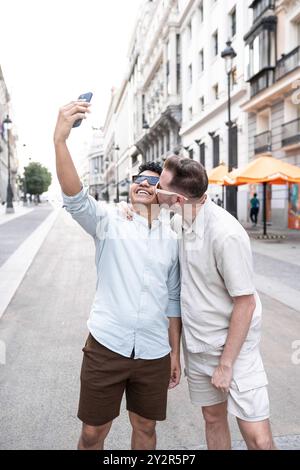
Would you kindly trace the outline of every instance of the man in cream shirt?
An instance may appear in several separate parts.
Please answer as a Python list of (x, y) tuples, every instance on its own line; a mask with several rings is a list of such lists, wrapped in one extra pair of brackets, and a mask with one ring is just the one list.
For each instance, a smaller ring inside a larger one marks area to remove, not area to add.
[(183, 341), (186, 373), (188, 381), (191, 401), (201, 407), (205, 421), (208, 449), (231, 449), (231, 440), (227, 417), (227, 410), (236, 417), (242, 434), (249, 449), (274, 449), (269, 420), (269, 403), (267, 387), (267, 379), (259, 349), (261, 326), (261, 303), (253, 282), (252, 254), (248, 235), (238, 221), (226, 211), (212, 202), (206, 194), (208, 182), (205, 170), (198, 162), (172, 155), (166, 161), (157, 190), (159, 202), (167, 205), (177, 212), (181, 211), (183, 218), (175, 216), (173, 223), (180, 240), (181, 288), (181, 310), (183, 326)]

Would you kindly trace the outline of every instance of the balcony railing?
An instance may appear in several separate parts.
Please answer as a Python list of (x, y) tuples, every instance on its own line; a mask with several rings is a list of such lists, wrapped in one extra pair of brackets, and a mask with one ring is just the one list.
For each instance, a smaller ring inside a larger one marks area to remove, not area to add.
[(267, 11), (270, 9), (274, 10), (275, 6), (275, 0), (254, 0), (251, 4), (250, 6), (253, 10), (253, 20), (254, 22), (260, 17)]
[(271, 131), (266, 131), (255, 136), (254, 139), (254, 144), (255, 154), (258, 154), (266, 152), (271, 152), (272, 148), (272, 136)]
[(300, 143), (300, 118), (299, 118), (282, 125), (282, 146), (284, 147)]
[(251, 97), (253, 97), (265, 89), (274, 84), (275, 73), (274, 72), (274, 68), (268, 68), (263, 70), (257, 74), (252, 78), (249, 80), (251, 85)]
[(277, 62), (276, 69), (276, 73), (275, 75), (276, 81), (280, 79), (297, 68), (298, 67), (300, 67), (300, 46), (299, 46), (287, 54), (282, 56), (282, 58)]

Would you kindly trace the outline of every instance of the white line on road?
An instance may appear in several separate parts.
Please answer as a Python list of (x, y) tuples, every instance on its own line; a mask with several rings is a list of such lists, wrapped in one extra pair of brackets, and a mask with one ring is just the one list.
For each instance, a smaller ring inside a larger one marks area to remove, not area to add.
[(0, 213), (0, 225), (4, 224), (13, 220), (19, 217), (26, 215), (30, 213), (34, 210), (34, 208), (22, 207), (18, 207), (18, 205), (16, 208), (16, 212), (11, 214)]
[(22, 281), (26, 273), (39, 250), (57, 217), (60, 209), (57, 209), (50, 213), (50, 214), (41, 224), (19, 247), (3, 265), (0, 269), (0, 318), (1, 318), (15, 293)]
[(254, 280), (257, 290), (270, 297), (280, 302), (297, 311), (300, 311), (300, 292), (294, 289), (287, 286), (281, 282), (274, 280), (274, 279), (257, 274), (254, 275)]

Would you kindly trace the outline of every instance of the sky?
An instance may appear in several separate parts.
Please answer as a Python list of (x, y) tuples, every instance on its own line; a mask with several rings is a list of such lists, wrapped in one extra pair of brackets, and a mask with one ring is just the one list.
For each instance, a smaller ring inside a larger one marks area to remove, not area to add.
[(121, 84), (126, 68), (128, 50), (139, 8), (142, 0), (0, 0), (0, 27), (1, 31), (0, 54), (0, 62), (11, 99), (13, 111), (11, 116), (18, 134), (18, 154), (21, 165), (28, 162), (29, 157), (34, 161), (39, 161), (54, 173), (54, 155), (52, 137), (59, 108), (84, 93), (90, 91), (94, 93), (92, 104), (92, 113), (82, 125), (71, 132), (70, 147), (73, 151), (75, 163), (80, 157), (82, 150), (90, 135), (92, 126), (97, 127), (103, 125), (110, 99), (112, 87), (117, 87)]

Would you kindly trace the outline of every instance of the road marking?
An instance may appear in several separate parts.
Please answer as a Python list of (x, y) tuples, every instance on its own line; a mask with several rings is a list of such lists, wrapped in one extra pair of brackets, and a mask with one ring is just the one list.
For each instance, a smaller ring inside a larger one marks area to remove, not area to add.
[(287, 286), (281, 282), (275, 280), (258, 274), (254, 274), (254, 282), (256, 287), (258, 291), (280, 302), (297, 311), (300, 311), (300, 292), (294, 289)]
[(17, 213), (9, 214), (1, 213), (0, 216), (0, 225), (2, 225), (15, 219), (22, 216), (26, 215), (30, 213), (35, 209), (33, 208), (19, 208)]
[(39, 226), (18, 248), (0, 268), (0, 318), (1, 318), (22, 281), (25, 275), (54, 223), (60, 210), (61, 209), (57, 209), (52, 212), (49, 215)]

